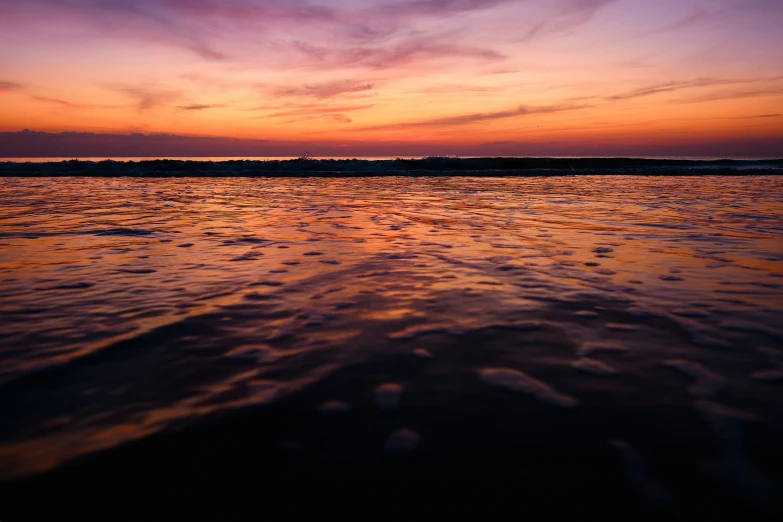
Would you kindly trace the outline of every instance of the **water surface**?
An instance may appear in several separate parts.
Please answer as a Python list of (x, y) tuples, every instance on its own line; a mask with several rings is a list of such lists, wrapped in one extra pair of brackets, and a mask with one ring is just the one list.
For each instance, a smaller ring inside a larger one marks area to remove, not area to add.
[[(493, 443), (602, 448), (639, 497), (661, 508), (688, 501), (688, 483), (699, 481), (707, 492), (724, 490), (763, 513), (781, 482), (779, 437), (783, 419), (783, 178), (574, 176), (545, 178), (209, 178), (0, 178), (0, 383), (0, 470), (7, 481), (51, 469), (69, 460), (155, 434), (169, 433), (239, 409), (294, 404), (279, 423), (320, 422), (330, 413), (349, 412), (355, 429), (338, 437), (355, 452), (384, 452), (411, 443), (389, 437), (399, 429), (411, 430), (421, 453)], [(293, 428), (272, 443), (328, 454), (330, 446), (314, 431), (297, 433)], [(674, 451), (679, 457), (650, 472), (645, 461)], [(461, 434), (455, 422), (472, 422)]]

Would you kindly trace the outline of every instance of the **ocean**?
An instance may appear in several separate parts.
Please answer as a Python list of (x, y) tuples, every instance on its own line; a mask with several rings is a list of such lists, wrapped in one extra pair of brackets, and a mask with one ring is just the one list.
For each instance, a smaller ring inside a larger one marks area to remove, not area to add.
[[(261, 168), (257, 162), (215, 163), (165, 162), (0, 165), (0, 520), (39, 520), (67, 514), (95, 520), (315, 520), (523, 520), (754, 520), (779, 517), (783, 477), (783, 184), (779, 162), (683, 164), (576, 163), (473, 163), (462, 177), (458, 161), (447, 158), (408, 164), (356, 160), (373, 176), (359, 177), (342, 162), (281, 161)], [(692, 175), (731, 171), (742, 176)]]

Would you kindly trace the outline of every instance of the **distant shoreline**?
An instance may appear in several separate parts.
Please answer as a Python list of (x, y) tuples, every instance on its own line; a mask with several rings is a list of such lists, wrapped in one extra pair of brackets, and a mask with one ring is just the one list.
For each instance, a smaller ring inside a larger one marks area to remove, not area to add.
[(745, 176), (750, 175), (783, 175), (783, 159), (757, 160), (724, 159), (712, 160), (626, 158), (517, 158), (502, 157), (472, 158), (430, 157), (419, 159), (312, 159), (203, 161), (174, 159), (168, 160), (114, 161), (73, 160), (54, 162), (29, 162), (23, 163), (0, 160), (0, 177), (54, 177), (59, 176), (130, 177), (297, 177), (464, 176), (499, 177), (513, 176), (618, 175), (694, 176), (715, 175)]

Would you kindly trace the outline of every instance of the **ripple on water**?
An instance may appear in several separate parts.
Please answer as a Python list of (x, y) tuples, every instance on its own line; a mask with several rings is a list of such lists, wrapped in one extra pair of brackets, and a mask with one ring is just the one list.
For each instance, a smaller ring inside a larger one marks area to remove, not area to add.
[(634, 325), (622, 323), (607, 323), (606, 326), (607, 329), (615, 331), (628, 332), (636, 330), (638, 328)]
[(526, 320), (524, 321), (520, 321), (504, 325), (501, 324), (497, 326), (511, 329), (521, 331), (531, 331), (538, 330), (542, 328), (542, 324), (540, 321), (530, 320)]
[(674, 496), (650, 474), (641, 454), (627, 442), (623, 440), (615, 439), (609, 441), (609, 445), (617, 449), (621, 454), (624, 460), (626, 472), (629, 479), (635, 486), (651, 503), (660, 508), (669, 509), (673, 509), (677, 503)]
[(398, 407), (403, 389), (401, 385), (397, 383), (385, 383), (378, 386), (374, 389), (374, 396), (376, 404), (383, 410), (391, 410)]
[(246, 345), (237, 347), (226, 353), (225, 357), (240, 360), (250, 360), (257, 363), (270, 363), (280, 359), (280, 354), (270, 346), (266, 345)]
[(351, 410), (351, 406), (347, 403), (343, 401), (335, 400), (330, 400), (321, 404), (318, 408), (319, 413), (323, 415), (336, 415), (349, 412)]
[(75, 283), (68, 283), (54, 286), (50, 287), (42, 288), (42, 290), (70, 290), (87, 289), (95, 286), (95, 283), (83, 282), (77, 282)]
[(486, 368), (479, 371), (479, 376), (484, 383), (490, 386), (495, 387), (514, 392), (530, 395), (548, 404), (561, 407), (570, 408), (577, 406), (578, 402), (575, 398), (558, 392), (545, 383), (519, 371), (508, 368)]
[(384, 447), (386, 451), (396, 453), (402, 453), (415, 451), (419, 446), (421, 438), (417, 432), (408, 428), (401, 428), (390, 434), (386, 439)]
[(156, 232), (153, 230), (141, 229), (127, 228), (123, 228), (114, 228), (99, 230), (94, 231), (93, 234), (97, 236), (120, 236), (133, 237), (146, 236), (154, 234)]
[(586, 356), (598, 352), (604, 352), (623, 353), (628, 352), (628, 348), (624, 345), (612, 342), (594, 341), (583, 342), (576, 353), (581, 356)]
[(693, 378), (695, 381), (689, 388), (689, 393), (696, 397), (707, 398), (711, 398), (715, 397), (725, 384), (725, 380), (721, 376), (709, 370), (701, 364), (691, 361), (678, 359), (664, 361), (664, 365), (677, 370), (682, 373)]
[(771, 369), (761, 370), (755, 372), (751, 375), (753, 379), (761, 381), (770, 382), (783, 382), (783, 370), (773, 368)]
[(392, 340), (403, 340), (412, 339), (421, 336), (439, 333), (457, 335), (464, 333), (468, 329), (466, 328), (454, 326), (441, 326), (426, 324), (423, 325), (414, 325), (399, 331), (388, 334), (387, 337)]
[(428, 350), (423, 348), (417, 348), (412, 351), (414, 355), (420, 358), (425, 359), (431, 359), (433, 358), (433, 354)]
[(662, 275), (658, 278), (664, 281), (673, 282), (681, 281), (685, 280), (681, 277), (672, 275)]
[(752, 374), (752, 378), (762, 381), (771, 382), (783, 382), (783, 352), (766, 346), (756, 347), (756, 351), (760, 354), (765, 356), (769, 362), (774, 366), (773, 368), (757, 371)]
[(231, 262), (235, 262), (248, 261), (256, 260), (258, 257), (263, 256), (262, 252), (255, 251), (251, 251), (236, 257), (230, 259)]
[(571, 363), (571, 366), (580, 371), (594, 375), (603, 376), (609, 376), (614, 375), (617, 373), (614, 368), (598, 360), (586, 358), (581, 358)]

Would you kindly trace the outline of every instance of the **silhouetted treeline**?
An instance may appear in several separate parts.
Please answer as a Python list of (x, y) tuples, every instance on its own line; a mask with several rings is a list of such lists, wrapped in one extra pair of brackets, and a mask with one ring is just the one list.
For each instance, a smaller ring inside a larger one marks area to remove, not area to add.
[(135, 176), (148, 177), (175, 176), (262, 176), (297, 177), (320, 176), (543, 176), (584, 174), (656, 175), (774, 175), (783, 173), (783, 160), (692, 160), (621, 158), (510, 158), (504, 157), (482, 158), (429, 157), (420, 159), (371, 160), (361, 159), (322, 159), (197, 161), (193, 160), (91, 161), (74, 160), (57, 162), (31, 163), (0, 162), (0, 176)]

